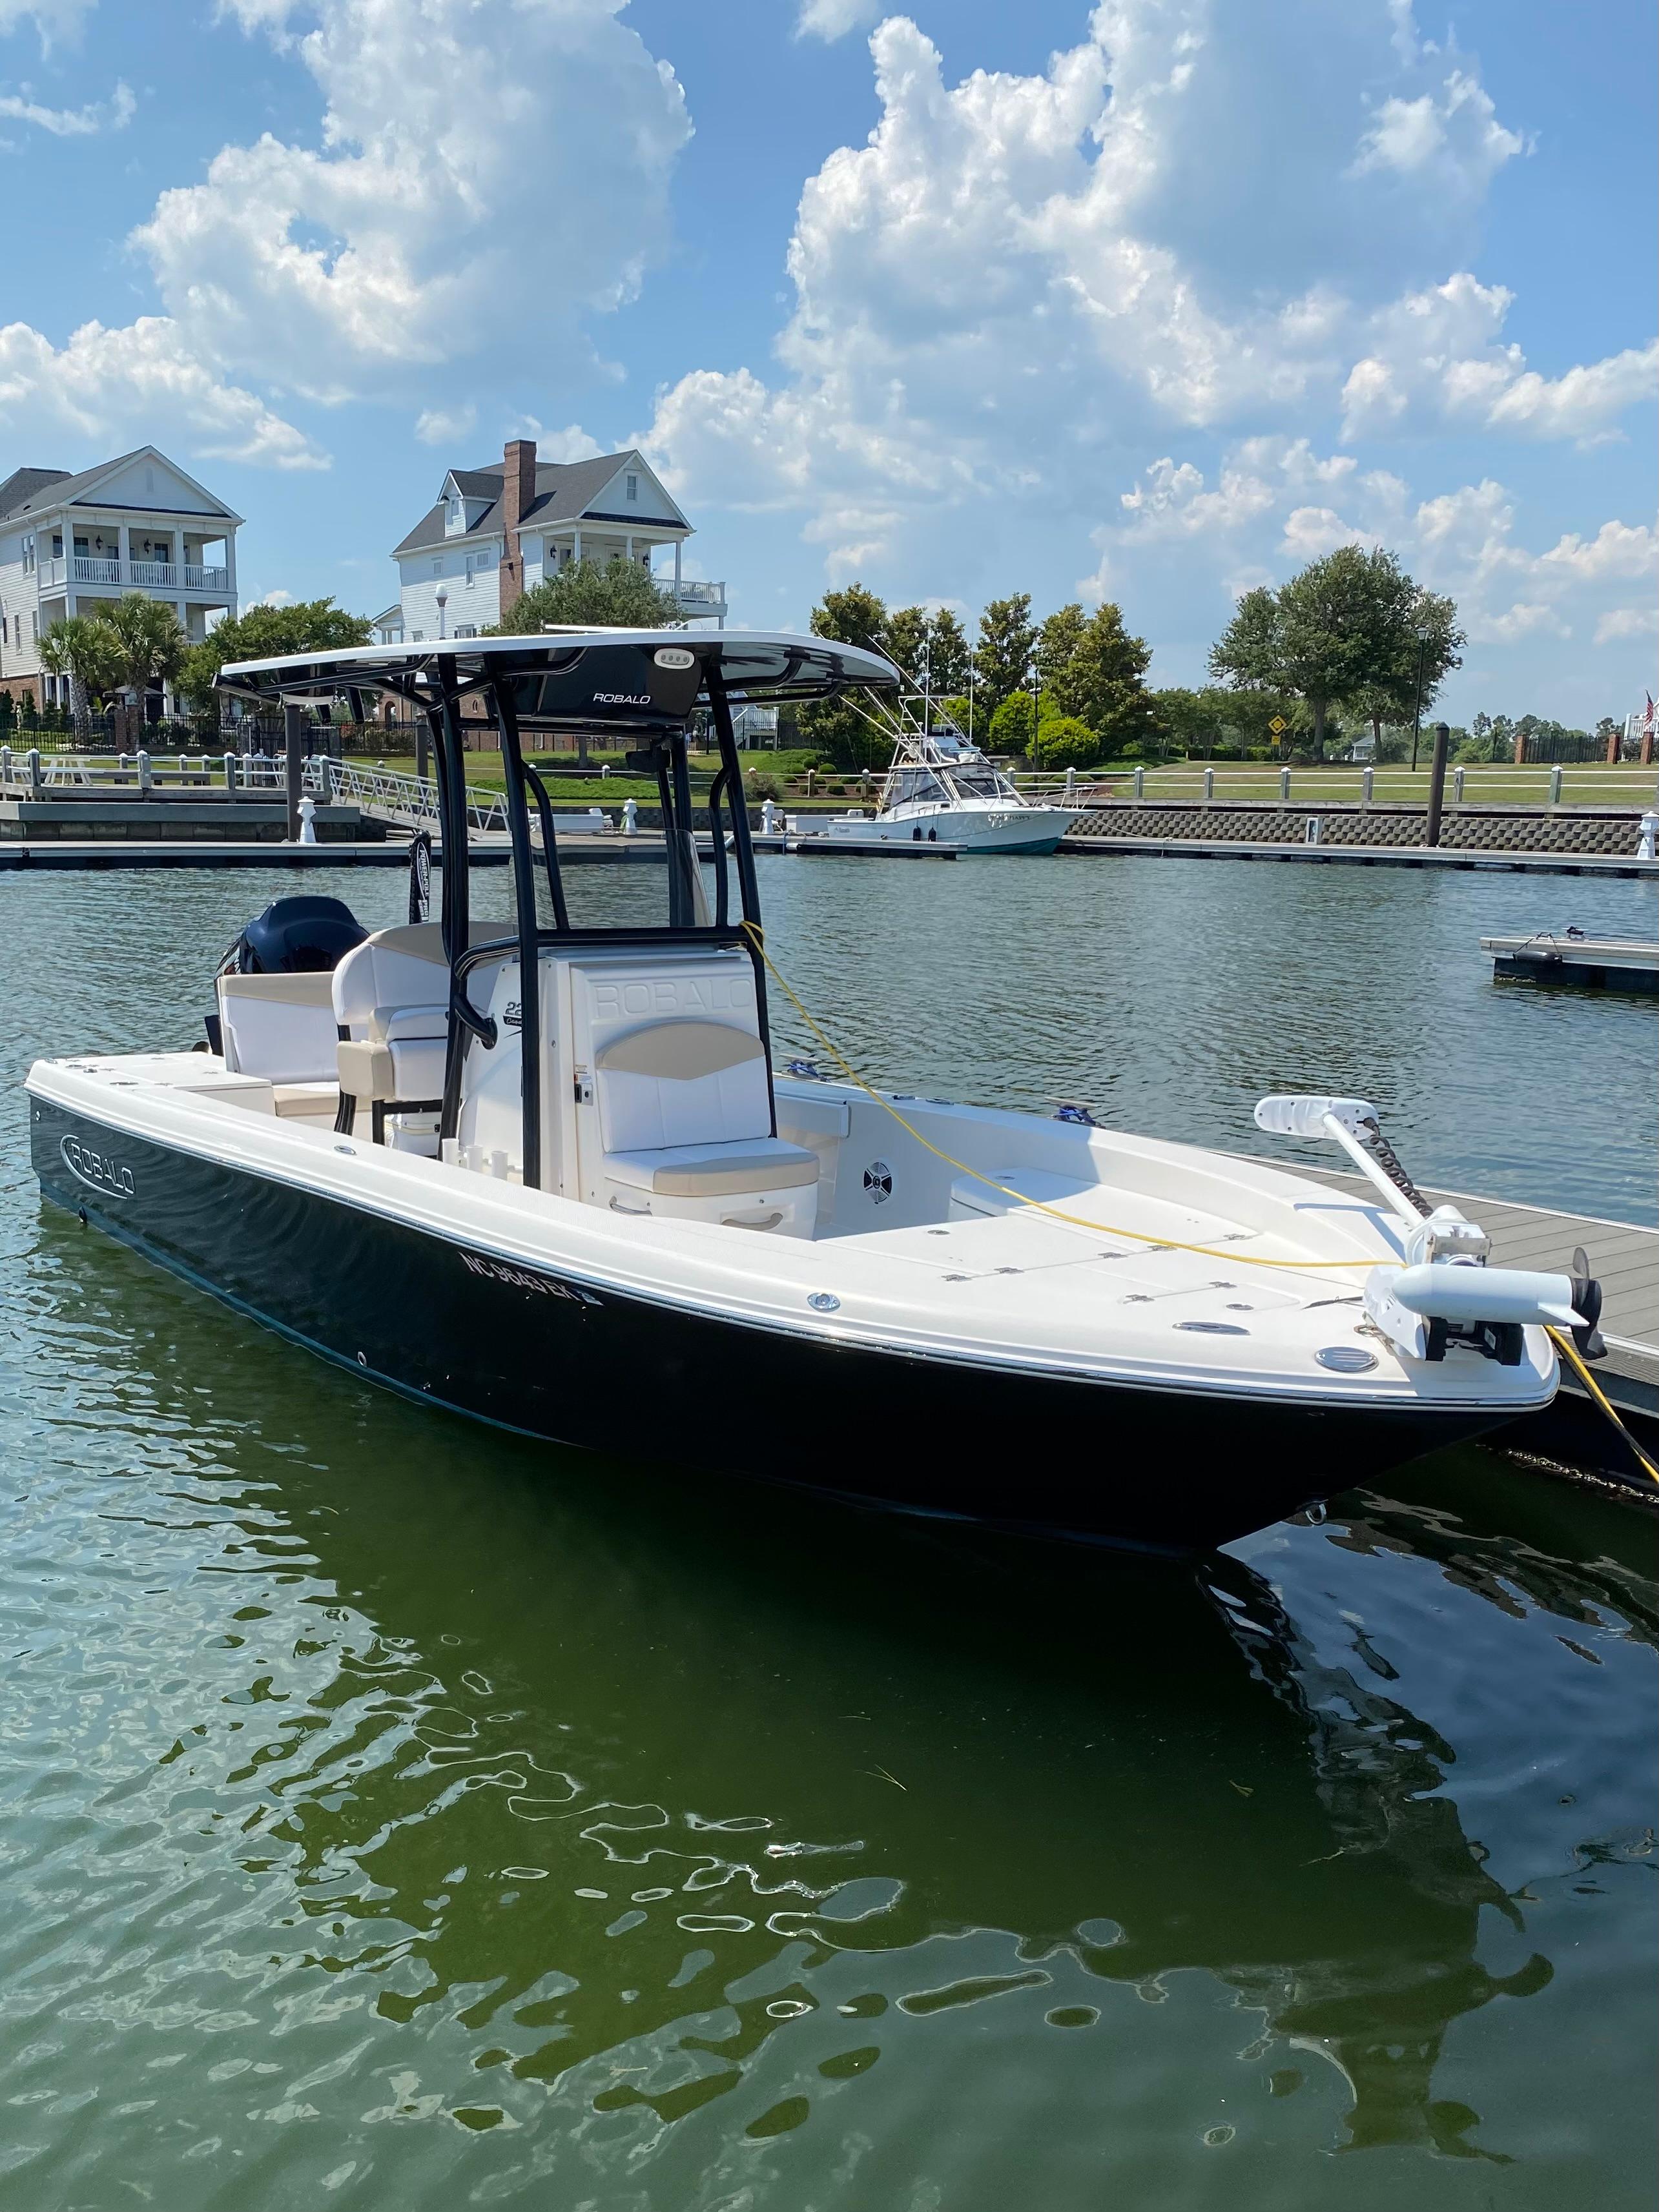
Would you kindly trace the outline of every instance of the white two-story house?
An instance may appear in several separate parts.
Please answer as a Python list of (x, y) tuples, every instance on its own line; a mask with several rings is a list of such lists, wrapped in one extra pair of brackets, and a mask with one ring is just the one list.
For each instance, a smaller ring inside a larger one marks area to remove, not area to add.
[(475, 635), (499, 622), (520, 595), (574, 562), (637, 561), (689, 618), (725, 623), (725, 585), (683, 578), (682, 549), (693, 527), (640, 454), (633, 450), (565, 465), (538, 462), (533, 441), (507, 442), (501, 461), (480, 469), (452, 469), (445, 477), (434, 505), (393, 550), (402, 581), (398, 603), (377, 618), (375, 628), (383, 642), (401, 642)]
[(60, 680), (40, 670), (39, 638), (52, 623), (135, 591), (170, 604), (191, 642), (204, 639), (215, 616), (236, 613), (235, 534), (242, 519), (154, 447), (146, 447), (79, 473), (39, 467), (19, 467), (0, 486), (0, 682), (18, 702), (56, 703)]

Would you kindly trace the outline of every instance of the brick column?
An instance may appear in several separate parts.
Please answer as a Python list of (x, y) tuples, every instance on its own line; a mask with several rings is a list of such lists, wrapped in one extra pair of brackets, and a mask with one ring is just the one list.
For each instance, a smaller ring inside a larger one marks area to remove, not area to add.
[(519, 536), (520, 525), (535, 500), (536, 445), (533, 441), (514, 440), (505, 445), (502, 481), (501, 517), (504, 537), (503, 556), (500, 571), (500, 617), (504, 619), (525, 590), (524, 560)]

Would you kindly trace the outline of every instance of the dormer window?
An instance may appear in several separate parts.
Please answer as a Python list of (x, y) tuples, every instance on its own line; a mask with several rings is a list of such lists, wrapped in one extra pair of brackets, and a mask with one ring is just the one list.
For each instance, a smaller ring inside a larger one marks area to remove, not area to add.
[(639, 479), (637, 474), (629, 473), (625, 476), (625, 498), (629, 503), (637, 503), (639, 492)]
[(450, 495), (446, 503), (446, 520), (447, 530), (454, 531), (463, 529), (465, 522), (464, 501), (459, 494)]

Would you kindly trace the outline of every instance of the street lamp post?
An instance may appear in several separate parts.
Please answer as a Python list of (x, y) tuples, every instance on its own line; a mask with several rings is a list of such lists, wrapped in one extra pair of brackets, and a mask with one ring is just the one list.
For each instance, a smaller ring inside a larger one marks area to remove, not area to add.
[(1419, 645), (1413, 747), (1411, 766), (1413, 773), (1417, 770), (1420, 735), (1423, 686), (1426, 647), (1430, 634), (1427, 625), (1419, 625), (1416, 631)]
[(447, 609), (448, 596), (447, 590), (441, 586), (435, 595), (440, 624), (440, 640), (447, 638)]
[(1032, 726), (1029, 757), (1034, 769), (1037, 767), (1040, 758), (1038, 738), (1040, 712), (1040, 672), (1037, 663), (1033, 659), (1029, 670), (1033, 712)]

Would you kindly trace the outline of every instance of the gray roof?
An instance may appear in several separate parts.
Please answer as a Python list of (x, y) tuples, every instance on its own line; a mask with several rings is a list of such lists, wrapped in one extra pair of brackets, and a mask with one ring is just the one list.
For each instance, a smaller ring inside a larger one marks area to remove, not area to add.
[[(0, 489), (0, 521), (21, 516), (32, 511), (49, 510), (72, 501), (112, 471), (155, 448), (141, 447), (75, 474), (45, 469), (19, 469)], [(208, 513), (232, 519), (232, 511), (216, 501), (206, 510), (155, 510), (164, 512)]]
[(57, 470), (27, 467), (20, 467), (0, 485), (0, 520), (28, 506), (39, 493), (48, 486), (70, 482), (69, 472)]
[[(635, 457), (632, 448), (575, 463), (560, 464), (538, 462), (535, 471), (535, 496), (520, 521), (544, 526), (580, 520), (624, 462)], [(502, 528), (498, 510), (505, 463), (498, 461), (483, 469), (450, 471), (465, 498), (487, 500), (491, 503), (465, 534), (470, 536)], [(446, 542), (443, 501), (440, 500), (393, 550), (393, 557)], [(665, 518), (641, 516), (641, 529), (663, 523)]]

